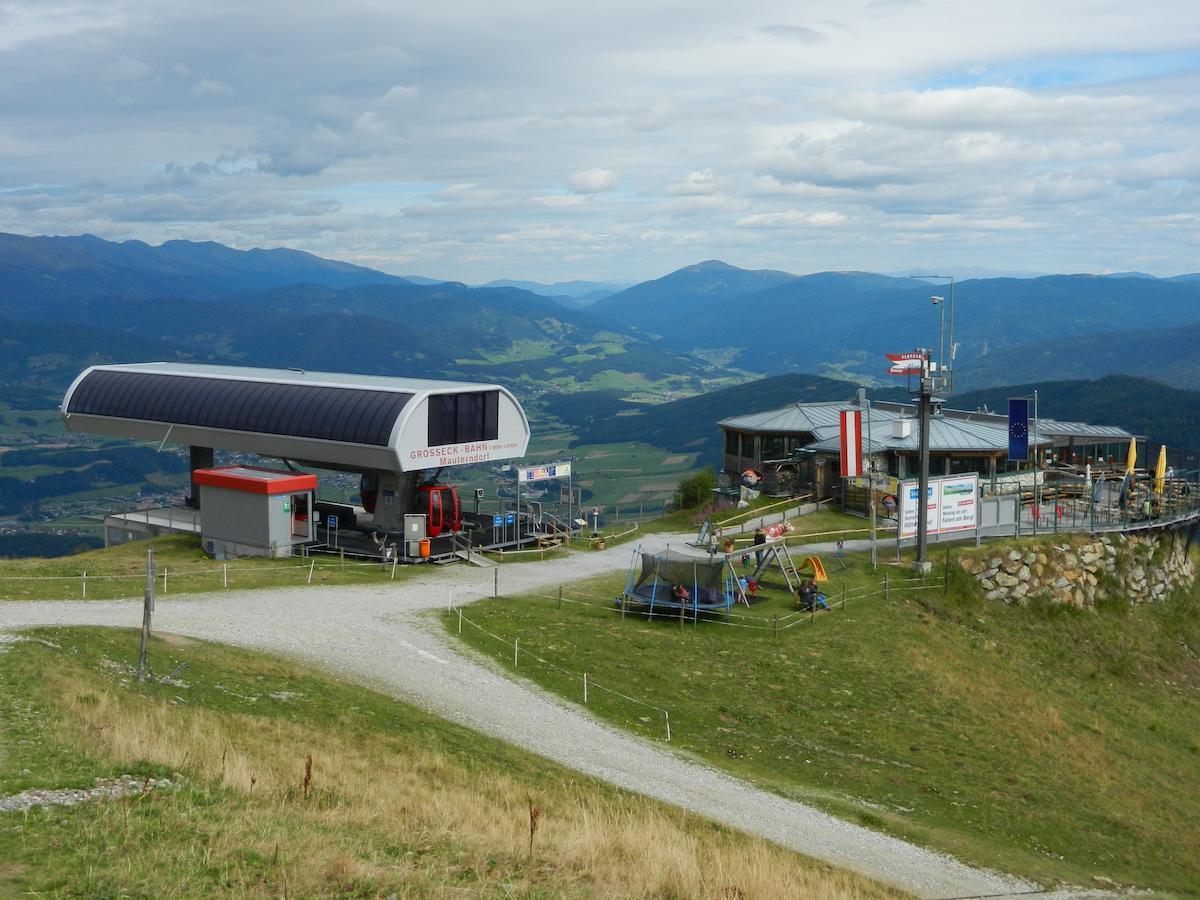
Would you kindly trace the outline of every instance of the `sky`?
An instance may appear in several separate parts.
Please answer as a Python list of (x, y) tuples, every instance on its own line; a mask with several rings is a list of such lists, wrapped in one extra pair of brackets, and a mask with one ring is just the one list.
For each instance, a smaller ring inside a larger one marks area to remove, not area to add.
[(239, 248), (287, 246), (390, 271), (477, 283), (498, 278), (635, 282), (706, 259), (799, 273), (825, 270), (1065, 272), (1145, 271), (1160, 275), (1200, 271), (1200, 18), (1194, 0), (1007, 0), (792, 0), (785, 2), (495, 0), (290, 2), (203, 0), (0, 0), (0, 230), (26, 234), (95, 234), (111, 240), (216, 240)]

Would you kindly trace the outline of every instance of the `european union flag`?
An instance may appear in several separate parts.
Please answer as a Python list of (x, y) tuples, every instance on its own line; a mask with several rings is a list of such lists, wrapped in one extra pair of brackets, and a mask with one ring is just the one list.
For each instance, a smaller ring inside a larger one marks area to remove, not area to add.
[(1029, 454), (1029, 401), (1025, 398), (1010, 398), (1008, 402), (1008, 438), (1009, 442), (1008, 457), (1009, 461), (1027, 461)]

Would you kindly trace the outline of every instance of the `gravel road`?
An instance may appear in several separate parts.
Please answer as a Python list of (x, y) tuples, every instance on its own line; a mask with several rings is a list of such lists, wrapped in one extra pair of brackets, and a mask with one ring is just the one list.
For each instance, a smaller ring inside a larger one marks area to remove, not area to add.
[[(457, 606), (491, 594), (493, 571), (464, 566), (431, 568), (418, 579), (380, 586), (306, 587), (161, 598), (157, 603), (154, 629), (288, 654), (338, 674), (380, 688), (457, 722), (498, 737), (607, 782), (682, 807), (805, 854), (929, 898), (1007, 895), (1039, 891), (1036, 884), (967, 866), (951, 858), (837, 819), (816, 809), (758, 789), (704, 765), (684, 760), (664, 747), (618, 731), (524, 681), (515, 680), (457, 643), (427, 611), (446, 606), (451, 594)], [(32, 626), (88, 624), (141, 627), (140, 601), (0, 601), (0, 631)], [(564, 582), (627, 569), (633, 548), (619, 547), (600, 553), (576, 553), (561, 559), (500, 567), (499, 583), (502, 594), (554, 587)], [(647, 535), (646, 549), (682, 548), (688, 536)]]

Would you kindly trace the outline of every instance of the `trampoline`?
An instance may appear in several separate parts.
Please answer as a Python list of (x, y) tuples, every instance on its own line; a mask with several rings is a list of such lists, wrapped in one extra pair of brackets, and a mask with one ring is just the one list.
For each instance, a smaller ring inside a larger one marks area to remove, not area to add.
[[(707, 559), (670, 551), (655, 554), (643, 552), (639, 547), (631, 564), (623, 597), (626, 603), (647, 608), (651, 615), (656, 611), (680, 614), (680, 610), (690, 610), (693, 614), (730, 609), (742, 594), (736, 573), (724, 556)], [(681, 598), (678, 586), (682, 586), (687, 595)]]

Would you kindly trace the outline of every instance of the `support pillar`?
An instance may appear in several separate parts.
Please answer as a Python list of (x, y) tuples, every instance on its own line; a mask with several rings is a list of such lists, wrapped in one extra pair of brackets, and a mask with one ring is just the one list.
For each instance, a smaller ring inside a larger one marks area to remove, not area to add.
[(190, 446), (189, 451), (190, 461), (189, 466), (190, 480), (190, 495), (187, 499), (186, 505), (191, 508), (198, 509), (200, 505), (200, 494), (194, 478), (195, 469), (213, 468), (214, 464), (214, 448)]

